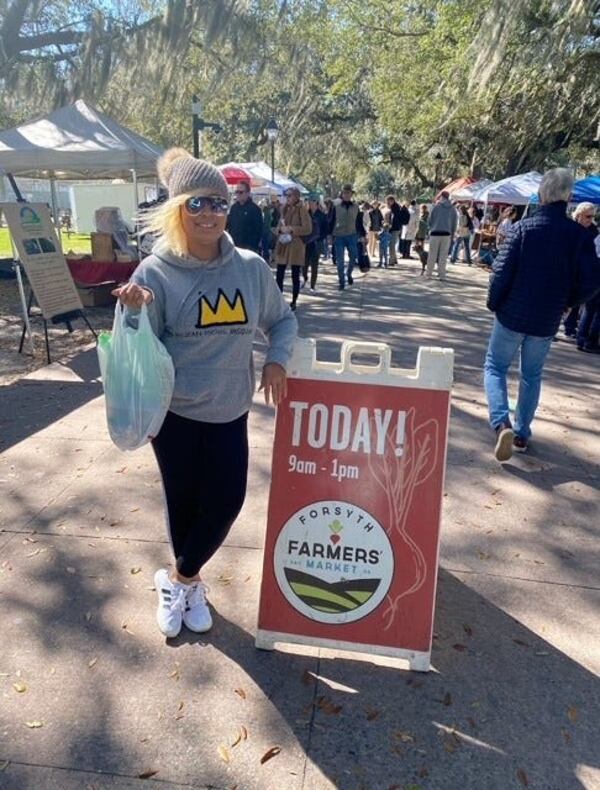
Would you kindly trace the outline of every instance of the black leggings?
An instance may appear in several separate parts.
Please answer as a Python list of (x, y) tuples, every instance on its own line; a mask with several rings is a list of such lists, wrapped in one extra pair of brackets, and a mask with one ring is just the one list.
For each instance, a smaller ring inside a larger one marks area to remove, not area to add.
[(305, 283), (308, 278), (309, 268), (310, 270), (310, 288), (315, 289), (317, 280), (319, 261), (319, 249), (317, 245), (319, 242), (314, 242), (307, 244), (305, 252), (305, 264), (303, 268), (303, 278)]
[[(292, 281), (292, 301), (295, 303), (298, 297), (300, 289), (300, 271), (301, 267), (297, 265), (291, 265)], [(283, 286), (287, 264), (277, 265), (276, 280), (280, 290), (283, 292)]]
[(207, 423), (188, 419), (169, 412), (158, 435), (152, 443), (161, 473), (167, 504), (168, 522), (177, 570), (187, 578), (193, 577), (221, 546), (243, 505), (246, 492), (248, 457), (247, 414), (229, 423)]

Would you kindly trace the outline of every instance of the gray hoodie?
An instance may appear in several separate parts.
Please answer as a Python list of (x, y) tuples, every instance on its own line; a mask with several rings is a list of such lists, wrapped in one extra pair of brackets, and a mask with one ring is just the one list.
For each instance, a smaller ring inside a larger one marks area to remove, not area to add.
[[(175, 368), (175, 388), (170, 408), (175, 414), (198, 421), (220, 423), (232, 421), (249, 410), (255, 387), (252, 349), (256, 331), (260, 330), (269, 340), (266, 363), (275, 362), (285, 367), (290, 359), (297, 333), (297, 321), (279, 290), (267, 264), (254, 252), (235, 248), (230, 236), (225, 233), (220, 241), (221, 257), (208, 263), (189, 257), (176, 257), (160, 241), (136, 270), (131, 280), (152, 290), (155, 298), (149, 307), (149, 316), (154, 330), (171, 355)], [(128, 321), (135, 326), (137, 311), (129, 309)]]
[(456, 233), (458, 217), (455, 208), (448, 199), (442, 198), (432, 209), (429, 220), (430, 236), (447, 235), (453, 235)]

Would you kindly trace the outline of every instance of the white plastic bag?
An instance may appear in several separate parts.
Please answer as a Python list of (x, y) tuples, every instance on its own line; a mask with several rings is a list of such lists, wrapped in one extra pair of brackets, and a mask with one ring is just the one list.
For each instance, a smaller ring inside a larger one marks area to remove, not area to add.
[(143, 305), (139, 314), (137, 330), (126, 324), (125, 311), (117, 301), (112, 332), (101, 332), (98, 341), (98, 355), (104, 390), (108, 428), (112, 441), (122, 450), (135, 450), (150, 441), (159, 432), (171, 402), (174, 385), (174, 368), (172, 360), (166, 349), (153, 332), (148, 316), (147, 305)]

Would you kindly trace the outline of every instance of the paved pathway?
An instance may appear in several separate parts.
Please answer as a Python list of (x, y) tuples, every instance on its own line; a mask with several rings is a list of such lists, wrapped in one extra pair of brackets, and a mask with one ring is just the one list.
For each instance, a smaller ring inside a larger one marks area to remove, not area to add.
[[(273, 414), (258, 401), (251, 420), (252, 469), (248, 501), (226, 544), (206, 569), (215, 611), (215, 630), (198, 638), (186, 632), (167, 646), (154, 625), (153, 571), (170, 556), (163, 526), (159, 477), (150, 450), (124, 455), (111, 445), (106, 433), (94, 352), (82, 353), (66, 366), (54, 365), (0, 390), (0, 608), (3, 626), (0, 647), (0, 786), (6, 790), (43, 789), (170, 787), (307, 790), (381, 788), (471, 788), (475, 790), (600, 788), (600, 666), (599, 495), (599, 359), (581, 354), (564, 341), (553, 345), (532, 453), (500, 468), (491, 457), (491, 435), (486, 425), (481, 366), (491, 318), (485, 309), (486, 275), (462, 266), (452, 267), (448, 284), (421, 280), (416, 262), (363, 279), (338, 298), (332, 266), (324, 267), (322, 295), (302, 298), (298, 313), (302, 335), (321, 337), (320, 355), (334, 359), (337, 339), (350, 337), (391, 343), (396, 364), (413, 367), (419, 344), (449, 345), (457, 354), (432, 671), (429, 675), (411, 673), (386, 660), (368, 661), (315, 648), (261, 653), (253, 647), (272, 440)], [(274, 745), (282, 751), (263, 765), (260, 758)]]

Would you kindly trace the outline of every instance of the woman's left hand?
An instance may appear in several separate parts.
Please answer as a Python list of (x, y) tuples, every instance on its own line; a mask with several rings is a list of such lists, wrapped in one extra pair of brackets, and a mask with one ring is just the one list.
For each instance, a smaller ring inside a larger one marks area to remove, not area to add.
[(264, 390), (265, 401), (268, 406), (272, 400), (273, 405), (277, 406), (287, 396), (287, 377), (285, 369), (277, 363), (269, 363), (264, 366), (259, 391)]

